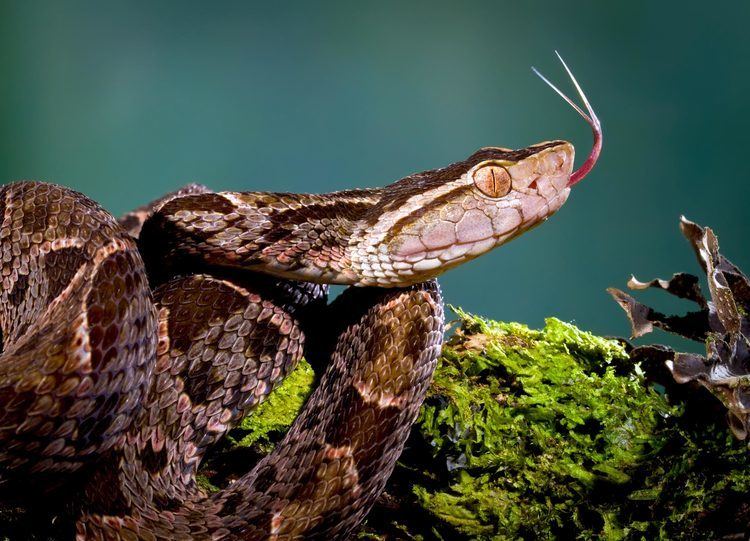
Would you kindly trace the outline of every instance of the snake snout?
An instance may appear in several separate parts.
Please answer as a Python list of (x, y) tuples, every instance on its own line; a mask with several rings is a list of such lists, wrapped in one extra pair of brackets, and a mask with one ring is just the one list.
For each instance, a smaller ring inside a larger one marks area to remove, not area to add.
[(550, 143), (543, 143), (528, 148), (542, 147), (542, 150), (508, 167), (510, 173), (512, 177), (513, 187), (520, 194), (532, 194), (544, 197), (551, 197), (567, 187), (573, 171), (575, 152), (573, 145), (566, 141), (557, 141)]
[(540, 164), (539, 168), (542, 178), (547, 180), (546, 184), (537, 180), (536, 184), (537, 188), (541, 195), (546, 196), (551, 196), (565, 189), (569, 184), (570, 178), (573, 173), (573, 168), (575, 156), (575, 151), (573, 145), (567, 142), (562, 142), (558, 145), (550, 149), (539, 157)]

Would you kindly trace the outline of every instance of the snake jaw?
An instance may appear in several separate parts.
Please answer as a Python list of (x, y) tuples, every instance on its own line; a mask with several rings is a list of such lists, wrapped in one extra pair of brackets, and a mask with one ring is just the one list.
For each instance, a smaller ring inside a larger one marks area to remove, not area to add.
[(594, 139), (592, 147), (587, 158), (581, 166), (573, 172), (569, 179), (568, 186), (573, 186), (582, 180), (594, 167), (598, 159), (601, 152), (603, 141), (603, 134), (601, 123), (589, 101), (575, 77), (559, 53), (554, 51), (566, 71), (585, 106), (587, 111), (585, 112), (572, 100), (536, 69), (533, 65), (531, 70), (538, 76), (559, 95), (584, 118), (591, 128)]

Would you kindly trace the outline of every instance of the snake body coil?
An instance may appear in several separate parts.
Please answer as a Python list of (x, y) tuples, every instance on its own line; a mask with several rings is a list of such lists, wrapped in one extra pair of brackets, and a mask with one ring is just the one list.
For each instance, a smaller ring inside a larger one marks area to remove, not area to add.
[[(3, 348), (0, 360), (0, 489), (4, 499), (18, 490), (35, 495), (56, 486), (76, 495), (69, 506), (78, 539), (343, 539), (360, 523), (383, 488), (402, 449), (430, 381), (443, 340), (443, 305), (434, 277), (513, 238), (551, 216), (567, 199), (573, 174), (573, 146), (557, 140), (515, 151), (488, 147), (447, 168), (411, 175), (385, 188), (312, 195), (247, 192), (216, 193), (195, 184), (127, 214), (119, 222), (85, 196), (58, 186), (37, 182), (14, 183), (0, 188), (0, 246), (2, 277), (0, 308)], [(196, 483), (196, 472), (207, 449), (259, 404), (296, 365), (304, 354), (326, 367), (320, 382), (282, 442), (249, 472), (216, 494), (205, 494)], [(351, 287), (328, 305), (328, 283), (378, 287)]]

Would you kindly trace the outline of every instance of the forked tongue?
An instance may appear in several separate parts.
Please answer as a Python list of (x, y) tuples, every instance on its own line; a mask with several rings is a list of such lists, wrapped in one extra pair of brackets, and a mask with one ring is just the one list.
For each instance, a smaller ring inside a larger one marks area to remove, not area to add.
[(593, 168), (597, 161), (601, 151), (603, 136), (601, 124), (585, 94), (570, 69), (557, 51), (555, 52), (564, 67), (586, 108), (587, 112), (585, 112), (574, 102), (536, 69), (532, 67), (533, 72), (537, 75), (556, 92), (584, 118), (592, 129), (594, 140), (591, 150), (586, 160), (577, 170), (573, 172), (568, 182), (568, 186), (573, 186), (584, 178)]

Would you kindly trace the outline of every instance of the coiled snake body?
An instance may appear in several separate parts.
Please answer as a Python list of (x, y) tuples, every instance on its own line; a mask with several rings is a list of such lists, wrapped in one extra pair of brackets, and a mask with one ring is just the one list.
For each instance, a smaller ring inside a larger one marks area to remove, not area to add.
[[(78, 539), (343, 539), (360, 523), (387, 481), (426, 391), (442, 343), (443, 307), (435, 276), (522, 233), (556, 212), (596, 158), (601, 141), (597, 118), (589, 110), (597, 141), (587, 164), (573, 174), (573, 146), (558, 140), (515, 151), (489, 147), (445, 168), (412, 175), (383, 189), (347, 191), (319, 196), (254, 192), (215, 193), (195, 184), (134, 211), (118, 221), (85, 196), (59, 186), (36, 182), (15, 183), (0, 188), (0, 252), (3, 258), (0, 315), (4, 347), (0, 359), (0, 487), (5, 495), (20, 488), (39, 495), (46, 486), (76, 486), (74, 511)], [(195, 475), (205, 451), (260, 402), (293, 369), (304, 353), (327, 366), (317, 387), (282, 442), (247, 474), (218, 493), (207, 495), (196, 484)], [(352, 287), (329, 305), (326, 300), (328, 283), (379, 287)]]

